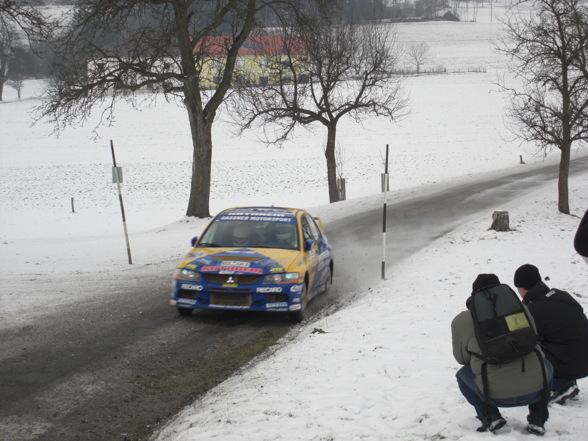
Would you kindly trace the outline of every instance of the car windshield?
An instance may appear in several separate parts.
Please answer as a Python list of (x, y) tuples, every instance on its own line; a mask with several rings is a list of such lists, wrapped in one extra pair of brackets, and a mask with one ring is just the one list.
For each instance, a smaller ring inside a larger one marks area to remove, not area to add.
[(233, 247), (264, 248), (299, 249), (298, 229), (296, 227), (296, 222), (294, 218), (280, 218), (275, 221), (229, 220), (215, 220), (207, 229), (203, 234), (198, 243), (198, 246), (205, 247)]

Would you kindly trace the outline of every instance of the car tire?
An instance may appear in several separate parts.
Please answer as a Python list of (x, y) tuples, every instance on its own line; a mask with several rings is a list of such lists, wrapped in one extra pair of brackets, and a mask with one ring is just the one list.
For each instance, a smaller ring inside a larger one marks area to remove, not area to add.
[(189, 308), (178, 307), (177, 309), (180, 316), (191, 316), (193, 311), (193, 309)]
[(305, 317), (306, 308), (308, 303), (308, 294), (307, 285), (305, 282), (303, 286), (303, 291), (301, 295), (301, 309), (297, 311), (290, 312), (290, 316), (291, 320), (295, 323), (299, 323), (303, 321)]
[(331, 287), (332, 283), (332, 268), (330, 264), (328, 267), (328, 273), (324, 284), (324, 288), (323, 289), (322, 294), (327, 294)]

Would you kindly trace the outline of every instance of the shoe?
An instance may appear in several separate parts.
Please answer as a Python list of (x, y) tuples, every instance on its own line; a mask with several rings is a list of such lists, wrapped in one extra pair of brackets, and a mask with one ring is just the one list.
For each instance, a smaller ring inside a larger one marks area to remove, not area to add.
[(545, 433), (545, 429), (543, 425), (544, 424), (537, 423), (539, 424), (535, 424), (529, 423), (527, 427), (528, 432), (539, 436), (543, 436)]
[(554, 403), (558, 404), (563, 405), (565, 404), (567, 400), (571, 400), (575, 398), (579, 393), (579, 389), (577, 385), (576, 380), (567, 387), (557, 392), (553, 392), (550, 398), (550, 403)]
[(528, 423), (527, 428), (527, 432), (537, 435), (542, 436), (545, 434), (544, 421), (536, 416), (529, 415), (527, 418)]
[(498, 416), (491, 420), (491, 421), (483, 423), (483, 425), (478, 428), (477, 431), (480, 432), (484, 432), (489, 431), (493, 433), (494, 433), (506, 425), (506, 420), (500, 416)]

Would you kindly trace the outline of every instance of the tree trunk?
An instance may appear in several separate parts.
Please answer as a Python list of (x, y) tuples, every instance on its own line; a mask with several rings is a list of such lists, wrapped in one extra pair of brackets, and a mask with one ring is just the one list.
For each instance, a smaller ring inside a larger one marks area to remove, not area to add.
[(0, 54), (0, 101), (3, 101), (3, 91), (5, 83), (7, 78), (6, 79), (7, 62), (4, 56)]
[(509, 224), (509, 211), (495, 211), (492, 216), (493, 221), (490, 229), (501, 232), (511, 231)]
[(558, 189), (558, 208), (561, 213), (570, 215), (568, 183), (570, 160), (570, 153), (571, 147), (569, 142), (562, 148), (559, 170)]
[(341, 201), (337, 185), (337, 169), (335, 153), (336, 131), (336, 123), (333, 123), (328, 126), (328, 134), (327, 143), (325, 151), (325, 155), (327, 163), (329, 199), (330, 203)]
[(192, 129), (193, 153), (193, 157), (191, 183), (191, 188), (186, 215), (202, 218), (210, 216), (209, 205), (212, 156), (211, 124), (202, 124), (201, 128), (197, 130)]
[(569, 203), (568, 181), (570, 160), (572, 128), (571, 117), (571, 101), (569, 91), (568, 70), (568, 66), (564, 64), (562, 72), (562, 118), (561, 122), (562, 128), (562, 144), (559, 146), (561, 151), (558, 185), (558, 207), (560, 212), (564, 214), (570, 214)]

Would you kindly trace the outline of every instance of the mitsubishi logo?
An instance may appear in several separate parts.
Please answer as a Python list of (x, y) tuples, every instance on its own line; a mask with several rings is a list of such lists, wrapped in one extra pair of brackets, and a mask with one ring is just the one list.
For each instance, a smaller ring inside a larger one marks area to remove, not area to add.
[(229, 276), (226, 282), (228, 284), (232, 284), (236, 283), (236, 278), (233, 278), (233, 276)]

